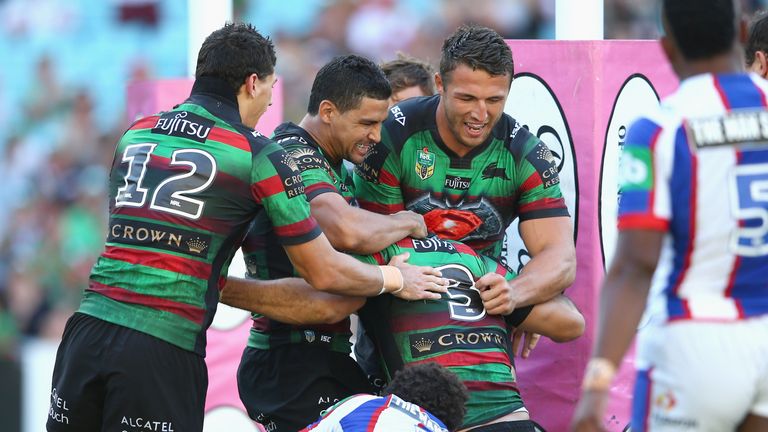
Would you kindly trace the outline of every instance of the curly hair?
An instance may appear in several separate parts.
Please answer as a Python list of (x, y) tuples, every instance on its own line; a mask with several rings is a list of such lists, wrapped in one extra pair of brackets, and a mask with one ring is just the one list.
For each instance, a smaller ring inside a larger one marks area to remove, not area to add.
[(466, 410), (465, 404), (468, 399), (468, 395), (466, 387), (454, 373), (435, 363), (429, 362), (421, 364), (409, 365), (397, 372), (392, 381), (384, 390), (384, 394), (394, 394), (407, 401), (419, 405), (441, 420), (451, 432), (461, 427)]

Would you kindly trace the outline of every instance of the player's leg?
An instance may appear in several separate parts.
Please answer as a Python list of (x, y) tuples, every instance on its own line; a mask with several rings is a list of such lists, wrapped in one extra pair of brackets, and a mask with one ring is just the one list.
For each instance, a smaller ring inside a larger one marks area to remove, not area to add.
[(114, 369), (107, 382), (102, 432), (141, 431), (145, 430), (202, 432), (205, 399), (208, 382), (206, 363), (201, 356), (144, 333), (122, 327), (112, 342), (113, 348), (110, 354)]
[(50, 432), (98, 432), (101, 426), (103, 402), (105, 392), (102, 371), (108, 367), (101, 356), (107, 347), (110, 331), (105, 322), (77, 312), (68, 320), (57, 353), (53, 375), (47, 424), (46, 429)]
[(756, 380), (756, 392), (750, 412), (738, 429), (739, 432), (749, 432), (768, 431), (768, 317), (762, 317), (762, 318), (751, 320), (750, 326), (753, 327), (754, 337), (752, 344), (763, 351), (759, 351), (755, 354), (761, 361), (758, 366), (759, 373)]

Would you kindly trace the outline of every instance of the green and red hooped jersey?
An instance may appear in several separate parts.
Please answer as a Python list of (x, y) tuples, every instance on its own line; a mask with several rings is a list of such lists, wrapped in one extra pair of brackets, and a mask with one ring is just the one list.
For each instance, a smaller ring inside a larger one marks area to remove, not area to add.
[[(293, 123), (287, 122), (277, 127), (272, 138), (285, 149), (286, 153), (293, 157), (304, 181), (306, 198), (310, 200), (323, 193), (338, 193), (351, 205), (355, 205), (352, 177), (342, 162), (333, 167), (320, 147), (308, 132)], [(336, 351), (347, 353), (351, 351), (350, 339), (351, 335), (349, 319), (331, 325), (295, 326), (280, 322), (258, 314), (253, 314), (253, 323), (247, 345), (253, 348), (266, 349), (280, 345), (301, 343), (323, 346)], [(268, 219), (262, 216), (255, 221), (244, 242), (243, 249), (248, 277), (263, 279), (274, 279), (296, 275), (295, 271), (283, 248), (274, 241), (276, 235), (271, 223)]]
[(457, 374), (470, 391), (463, 428), (482, 424), (512, 412), (524, 405), (518, 391), (511, 352), (509, 327), (520, 323), (507, 322), (507, 317), (487, 314), (474, 281), (486, 273), (497, 272), (508, 280), (515, 277), (515, 273), (487, 256), (479, 255), (465, 244), (432, 236), (424, 240), (404, 239), (372, 257), (358, 257), (368, 262), (382, 264), (387, 262), (393, 255), (410, 252), (409, 264), (436, 267), (450, 282), (448, 292), (439, 300), (407, 301), (388, 295), (369, 298), (359, 313), (366, 331), (371, 337), (381, 357), (383, 368), (389, 380), (397, 370), (408, 364), (435, 362)]
[(196, 81), (189, 99), (171, 111), (141, 119), (133, 124), (117, 145), (109, 182), (109, 222), (105, 249), (94, 266), (79, 311), (116, 324), (147, 333), (189, 351), (205, 356), (206, 331), (213, 319), (230, 262), (255, 216), (269, 218), (280, 244), (300, 244), (316, 238), (321, 232), (310, 212), (300, 173), (294, 161), (280, 146), (241, 123), (236, 98), (223, 81), (205, 78)]
[(356, 196), (361, 207), (371, 211), (388, 214), (407, 209), (424, 215), (429, 230), (444, 238), (463, 241), (474, 249), (495, 257), (500, 256), (506, 227), (518, 216), (521, 220), (569, 215), (560, 190), (556, 162), (546, 145), (506, 113), (494, 127), (488, 140), (461, 158), (444, 145), (437, 131), (436, 112), (440, 95), (409, 99), (391, 108), (382, 130), (382, 141), (371, 150), (364, 162), (355, 171)]

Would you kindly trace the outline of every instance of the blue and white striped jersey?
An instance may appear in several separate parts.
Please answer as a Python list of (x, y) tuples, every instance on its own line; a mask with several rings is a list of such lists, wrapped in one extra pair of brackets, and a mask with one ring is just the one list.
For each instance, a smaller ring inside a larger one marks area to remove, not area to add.
[(663, 101), (657, 111), (634, 122), (628, 133), (622, 153), (618, 229), (649, 229), (665, 231), (666, 235), (663, 248), (653, 281), (647, 311), (667, 321), (688, 319), (714, 321), (732, 321), (768, 313), (768, 112), (766, 105), (768, 82), (750, 74), (702, 74), (685, 79), (675, 93)]

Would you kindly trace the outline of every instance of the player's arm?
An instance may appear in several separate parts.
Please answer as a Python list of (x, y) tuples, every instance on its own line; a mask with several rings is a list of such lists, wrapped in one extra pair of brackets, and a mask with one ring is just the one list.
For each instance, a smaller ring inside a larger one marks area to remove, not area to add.
[(583, 316), (572, 301), (566, 296), (561, 294), (543, 303), (537, 304), (531, 309), (529, 315), (518, 325), (521, 330), (546, 336), (555, 342), (561, 343), (571, 341), (581, 336), (585, 329), (585, 321)]
[(394, 266), (375, 266), (363, 263), (334, 249), (311, 215), (304, 191), (303, 181), (293, 159), (277, 144), (269, 142), (254, 161), (251, 174), (253, 198), (263, 206), (281, 245), (300, 276), (316, 289), (337, 294), (356, 296), (374, 296), (388, 292), (407, 300), (440, 298), (439, 293), (447, 291), (447, 281), (440, 277), (440, 272), (430, 267), (412, 266), (404, 262), (399, 262)]
[(540, 303), (553, 298), (573, 283), (576, 270), (576, 254), (573, 239), (573, 229), (570, 217), (555, 217), (525, 220), (519, 224), (519, 231), (522, 239), (532, 257), (530, 261), (524, 266), (517, 277), (509, 282), (515, 295), (515, 303), (516, 307)]
[[(447, 281), (441, 277), (440, 272), (430, 267), (409, 265), (401, 259), (387, 266), (375, 266), (363, 263), (348, 255), (336, 251), (328, 241), (326, 235), (322, 234), (309, 241), (293, 245), (283, 245), (286, 252), (298, 273), (316, 289), (331, 293), (355, 296), (375, 296), (387, 292), (407, 300), (439, 299), (442, 292), (447, 292)], [(401, 280), (393, 279), (392, 268), (400, 274)]]
[(316, 290), (304, 280), (299, 278), (288, 278), (272, 280), (260, 280), (229, 277), (221, 294), (220, 302), (235, 307), (264, 315), (270, 318), (284, 323), (296, 325), (331, 324), (341, 321), (361, 307), (365, 301), (365, 297), (357, 297), (337, 295)]
[(392, 215), (382, 215), (351, 206), (346, 201), (341, 195), (334, 193), (323, 193), (311, 199), (310, 204), (312, 216), (316, 219), (331, 243), (337, 249), (362, 254), (375, 253), (404, 238), (410, 236), (418, 238), (424, 238), (428, 232), (422, 216), (410, 211), (402, 211)]
[(477, 280), (476, 285), (480, 291), (484, 306), (489, 314), (508, 315), (517, 308), (545, 302), (555, 297), (571, 284), (575, 275), (575, 250), (573, 244), (570, 217), (554, 217), (552, 218), (535, 219), (519, 223), (521, 235), (533, 257), (516, 277), (500, 285), (497, 273), (489, 273)]

